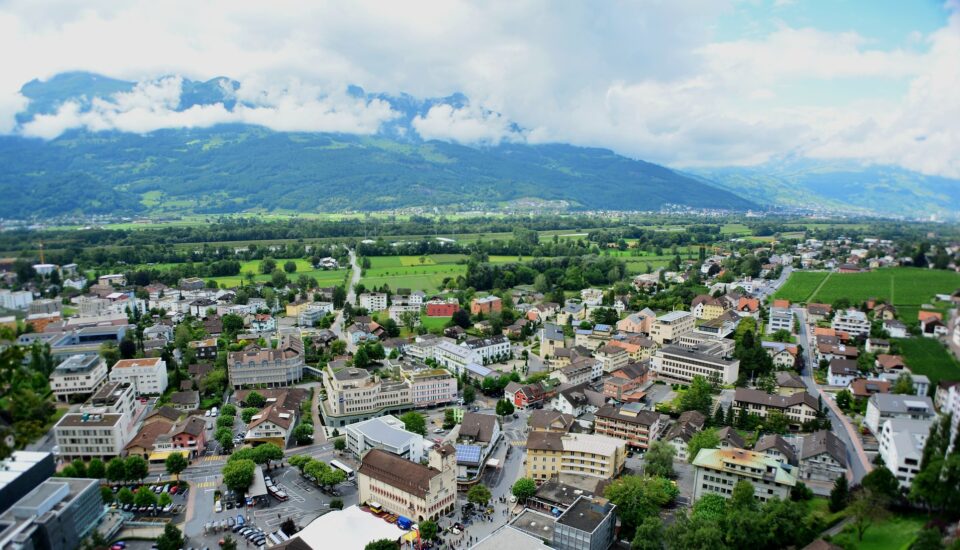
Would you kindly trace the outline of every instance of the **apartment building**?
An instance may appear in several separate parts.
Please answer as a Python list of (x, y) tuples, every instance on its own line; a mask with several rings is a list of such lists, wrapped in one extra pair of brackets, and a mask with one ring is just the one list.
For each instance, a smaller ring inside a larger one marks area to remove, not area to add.
[(168, 382), (166, 363), (162, 358), (123, 359), (114, 364), (109, 375), (110, 380), (116, 382), (126, 382), (131, 384), (137, 394), (142, 395), (146, 394), (153, 395), (160, 395), (166, 390)]
[(622, 472), (626, 454), (627, 441), (602, 435), (574, 433), (564, 434), (548, 431), (533, 431), (528, 434), (525, 476), (538, 481), (544, 481), (560, 474), (573, 474), (604, 479), (612, 479)]
[(455, 510), (457, 495), (457, 477), (456, 451), (452, 445), (446, 444), (433, 449), (429, 454), (429, 465), (425, 466), (408, 460), (381, 449), (372, 449), (364, 455), (358, 473), (359, 503), (377, 504), (392, 514), (404, 516), (418, 522), (437, 518)]
[(682, 335), (693, 330), (695, 325), (695, 318), (692, 313), (684, 311), (673, 311), (656, 318), (651, 327), (651, 337), (657, 344), (661, 345), (671, 344)]
[(603, 391), (604, 397), (622, 402), (631, 402), (640, 401), (646, 394), (640, 389), (650, 380), (651, 372), (649, 363), (628, 363), (625, 367), (611, 372), (609, 377), (603, 379)]
[(357, 459), (361, 459), (369, 451), (373, 449), (381, 449), (408, 460), (419, 463), (423, 457), (424, 443), (423, 437), (418, 434), (405, 430), (403, 422), (390, 414), (346, 426), (343, 431), (347, 448)]
[(437, 298), (426, 301), (426, 315), (429, 317), (450, 317), (460, 309), (459, 303), (455, 298), (443, 299)]
[(721, 384), (734, 384), (739, 376), (739, 360), (730, 358), (722, 352), (722, 346), (711, 344), (706, 344), (687, 348), (676, 345), (669, 345), (656, 351), (651, 359), (651, 367), (658, 376), (683, 383), (690, 383), (695, 376), (701, 376)]
[(511, 353), (511, 345), (509, 339), (505, 336), (499, 335), (483, 338), (472, 338), (467, 340), (460, 345), (479, 355), (484, 364), (497, 362), (510, 357)]
[(795, 393), (791, 395), (768, 394), (761, 390), (745, 388), (736, 388), (733, 407), (739, 415), (744, 410), (748, 413), (764, 418), (772, 411), (779, 411), (789, 419), (791, 427), (798, 429), (805, 423), (816, 419), (819, 411), (819, 403), (816, 397), (805, 391)]
[(329, 365), (323, 370), (323, 385), (328, 397), (322, 404), (321, 411), (328, 426), (340, 427), (386, 413), (403, 411), (413, 407), (410, 383), (406, 381), (385, 380), (363, 369), (351, 368), (334, 369)]
[(6, 549), (41, 550), (70, 550), (83, 547), (82, 541), (98, 526), (106, 513), (100, 490), (100, 479), (49, 478), (36, 485), (29, 493), (11, 504), (10, 509), (0, 516), (0, 548)]
[(359, 306), (370, 312), (381, 311), (387, 309), (388, 305), (388, 299), (386, 293), (373, 292), (375, 293), (363, 293), (359, 295), (358, 300)]
[(282, 338), (276, 349), (251, 345), (242, 351), (229, 353), (227, 358), (228, 374), (231, 385), (235, 388), (256, 385), (264, 385), (268, 387), (280, 387), (292, 385), (300, 381), (303, 377), (304, 357), (303, 343), (299, 336), (287, 335)]
[(876, 393), (869, 398), (863, 424), (877, 435), (884, 422), (888, 419), (904, 419), (923, 420), (933, 418), (936, 412), (930, 397), (892, 394)]
[(492, 312), (500, 312), (502, 309), (502, 301), (499, 297), (492, 295), (475, 298), (471, 301), (470, 307), (471, 315), (484, 314), (488, 314)]
[(113, 413), (98, 414), (94, 413), (67, 413), (58, 421), (53, 430), (56, 443), (60, 450), (60, 456), (68, 460), (77, 459), (88, 460), (92, 458), (108, 459), (113, 457), (120, 456), (127, 442), (125, 438), (127, 420), (122, 415)]
[(458, 393), (457, 386), (457, 380), (447, 369), (429, 368), (414, 370), (404, 370), (403, 375), (409, 382), (411, 399), (414, 407), (418, 408), (434, 406), (453, 402), (457, 400)]
[(565, 339), (562, 327), (552, 323), (545, 323), (540, 332), (540, 356), (544, 358), (552, 358), (556, 356), (556, 350), (565, 348)]
[(885, 464), (894, 474), (903, 488), (909, 489), (915, 476), (919, 473), (925, 443), (934, 419), (886, 418), (883, 422), (878, 436), (879, 452)]
[[(550, 547), (559, 550), (606, 550), (612, 546), (616, 540), (616, 506), (606, 499), (601, 497), (591, 497), (582, 495), (555, 520), (552, 538)], [(511, 550), (519, 546), (509, 546)]]
[(654, 411), (644, 410), (640, 403), (630, 403), (618, 407), (610, 404), (602, 406), (595, 414), (594, 429), (595, 433), (625, 440), (632, 447), (645, 451), (659, 432), (661, 427), (660, 420), (660, 414)]
[(629, 359), (629, 354), (625, 349), (611, 344), (607, 344), (596, 350), (595, 355), (596, 359), (602, 363), (602, 372), (609, 373), (627, 366)]
[(468, 364), (483, 364), (484, 361), (480, 351), (464, 346), (462, 346), (448, 340), (444, 340), (433, 346), (433, 356), (438, 365), (447, 369), (459, 376)]
[(792, 468), (763, 453), (742, 449), (729, 448), (725, 449), (701, 449), (693, 461), (695, 476), (693, 502), (708, 494), (718, 494), (725, 498), (730, 498), (735, 485), (742, 480), (750, 482), (754, 487), (754, 496), (761, 502), (776, 498), (783, 500), (789, 499), (790, 489), (795, 486), (797, 481)]
[(56, 367), (49, 377), (50, 387), (58, 401), (68, 402), (71, 396), (83, 396), (91, 394), (107, 379), (108, 372), (105, 361), (97, 355), (78, 355), (70, 356)]
[(769, 318), (765, 331), (769, 334), (782, 330), (789, 332), (793, 332), (793, 323), (794, 319), (792, 310), (787, 307), (771, 307), (769, 313)]
[(836, 313), (831, 325), (834, 330), (838, 332), (845, 332), (849, 334), (853, 337), (869, 335), (871, 324), (865, 313), (855, 309), (847, 309)]
[(196, 358), (201, 361), (213, 361), (216, 359), (218, 351), (217, 338), (209, 338), (204, 340), (192, 341), (188, 344), (190, 349), (194, 351)]

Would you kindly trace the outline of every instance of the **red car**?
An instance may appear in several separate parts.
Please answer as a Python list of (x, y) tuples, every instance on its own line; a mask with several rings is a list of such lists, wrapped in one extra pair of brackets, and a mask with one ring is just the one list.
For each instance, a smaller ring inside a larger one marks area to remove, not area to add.
[(178, 492), (179, 488), (179, 486), (177, 485), (172, 485), (169, 491), (170, 494), (175, 494)]

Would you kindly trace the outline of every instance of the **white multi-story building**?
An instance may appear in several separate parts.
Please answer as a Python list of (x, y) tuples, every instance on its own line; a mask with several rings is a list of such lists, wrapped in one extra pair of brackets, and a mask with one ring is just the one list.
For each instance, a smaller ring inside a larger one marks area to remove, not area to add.
[(295, 384), (303, 378), (304, 352), (302, 340), (297, 335), (288, 335), (283, 337), (276, 348), (250, 346), (243, 351), (229, 353), (227, 362), (229, 379), (232, 386), (236, 388), (261, 384), (271, 387), (282, 387)]
[(80, 458), (86, 460), (95, 457), (102, 459), (120, 456), (133, 434), (133, 425), (132, 421), (135, 408), (135, 402), (133, 385), (125, 382), (109, 382), (100, 387), (88, 401), (80, 407), (79, 412), (67, 413), (58, 421), (53, 430), (56, 443), (59, 447), (61, 457), (68, 459)]
[(69, 401), (70, 396), (92, 394), (107, 378), (108, 371), (104, 360), (97, 355), (73, 355), (58, 365), (51, 374), (49, 378), (51, 389), (58, 400)]
[(601, 306), (603, 299), (603, 291), (595, 288), (589, 288), (581, 290), (581, 299), (583, 304), (588, 307), (592, 307)]
[(387, 309), (388, 305), (387, 293), (378, 293), (361, 293), (358, 298), (360, 307), (372, 312)]
[(420, 305), (418, 305), (407, 303), (394, 303), (388, 308), (389, 318), (402, 326), (402, 318), (404, 313), (411, 313), (416, 315), (420, 313)]
[(885, 464), (894, 474), (900, 483), (901, 487), (909, 488), (914, 478), (919, 471), (925, 442), (928, 436), (930, 427), (935, 420), (931, 418), (921, 420), (897, 418), (888, 418), (882, 424), (878, 438), (879, 444), (879, 452)]
[(301, 326), (305, 326), (309, 327), (314, 325), (318, 321), (322, 319), (327, 313), (333, 312), (333, 304), (330, 302), (313, 302), (302, 309), (298, 316), (298, 324)]
[(326, 421), (326, 425), (339, 427), (386, 413), (402, 411), (413, 407), (410, 383), (405, 380), (401, 381), (385, 380), (363, 369), (353, 368), (343, 368), (335, 369), (328, 365), (323, 372), (323, 385), (328, 397), (322, 404), (321, 411)]
[(784, 500), (788, 499), (791, 488), (795, 486), (797, 480), (790, 467), (763, 453), (734, 448), (724, 449), (700, 449), (694, 461), (695, 478), (693, 502), (708, 494), (717, 494), (725, 498), (730, 498), (735, 485), (744, 479), (754, 485), (754, 497), (761, 501), (765, 501), (776, 498)]
[(0, 289), (0, 308), (12, 310), (27, 310), (33, 299), (33, 294), (28, 291), (12, 291), (8, 289)]
[(836, 313), (831, 325), (834, 330), (849, 333), (852, 337), (869, 335), (871, 326), (870, 322), (865, 313), (854, 309), (848, 309)]
[(126, 359), (118, 361), (112, 368), (110, 372), (110, 381), (130, 382), (137, 394), (160, 395), (167, 389), (168, 379), (165, 360), (158, 358)]
[(413, 406), (418, 408), (434, 406), (453, 402), (457, 400), (457, 380), (448, 370), (436, 368), (425, 368), (411, 371), (404, 370), (403, 374), (410, 384), (410, 392)]
[(462, 343), (460, 345), (479, 355), (483, 363), (495, 362), (509, 357), (511, 353), (511, 345), (509, 339), (501, 334), (484, 338), (469, 339)]
[(769, 321), (767, 325), (767, 333), (773, 333), (783, 329), (791, 333), (793, 329), (793, 314), (791, 308), (771, 307), (769, 314)]
[(423, 437), (418, 434), (407, 431), (404, 427), (404, 423), (392, 415), (386, 415), (346, 426), (343, 431), (345, 435), (347, 448), (353, 455), (359, 459), (372, 449), (381, 449), (411, 461), (419, 463), (423, 457), (424, 443)]
[(676, 345), (669, 345), (656, 351), (651, 359), (651, 366), (658, 376), (687, 383), (691, 382), (695, 376), (703, 376), (709, 380), (724, 384), (734, 384), (739, 376), (739, 360), (730, 358), (721, 353), (719, 346), (707, 345), (687, 348)]
[(863, 424), (877, 435), (886, 419), (906, 419), (923, 420), (933, 418), (936, 413), (931, 398), (924, 396), (919, 396), (877, 393), (869, 398)]
[(658, 344), (663, 345), (672, 343), (678, 338), (684, 334), (693, 330), (695, 325), (695, 318), (692, 313), (685, 311), (673, 311), (656, 318), (651, 327), (651, 338)]
[(463, 346), (458, 345), (448, 340), (443, 340), (433, 347), (434, 358), (439, 365), (450, 370), (459, 376), (467, 364), (483, 364), (483, 359), (479, 351)]

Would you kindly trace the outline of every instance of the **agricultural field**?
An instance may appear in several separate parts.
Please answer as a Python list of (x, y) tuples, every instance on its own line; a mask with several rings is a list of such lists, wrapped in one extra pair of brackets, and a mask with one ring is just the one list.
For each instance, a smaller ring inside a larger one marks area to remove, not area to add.
[(960, 379), (960, 364), (943, 344), (936, 339), (919, 337), (915, 338), (895, 340), (899, 345), (901, 354), (905, 362), (913, 372), (927, 376), (935, 386), (940, 379)]
[[(432, 293), (441, 289), (444, 279), (448, 277), (454, 278), (465, 273), (467, 256), (463, 254), (436, 254), (421, 256), (373, 256), (369, 257), (371, 267), (366, 270), (361, 281), (366, 287), (377, 287), (387, 284), (391, 289), (406, 288)], [(531, 257), (503, 256), (489, 256), (489, 262), (496, 264), (512, 263), (530, 261)]]
[[(284, 264), (291, 260), (297, 264), (297, 271), (287, 274), (289, 279), (294, 280), (303, 275), (317, 279), (319, 286), (336, 286), (344, 283), (349, 273), (349, 269), (331, 270), (315, 270), (309, 261), (301, 258), (290, 258), (286, 259), (276, 259), (278, 268), (283, 269)], [(270, 281), (270, 275), (260, 274), (260, 266), (261, 260), (249, 260), (241, 263), (241, 275), (217, 277), (211, 278), (220, 284), (229, 287), (234, 287), (248, 281), (248, 274), (253, 274), (255, 282)]]
[(808, 302), (830, 303), (841, 298), (848, 298), (855, 304), (871, 298), (879, 299), (903, 308), (905, 313), (913, 316), (902, 315), (905, 321), (916, 321), (916, 312), (921, 304), (932, 302), (937, 293), (950, 293), (960, 287), (960, 274), (947, 271), (916, 268), (887, 268), (864, 273), (848, 274), (808, 272), (794, 272), (784, 286), (776, 293), (776, 297), (798, 302)]

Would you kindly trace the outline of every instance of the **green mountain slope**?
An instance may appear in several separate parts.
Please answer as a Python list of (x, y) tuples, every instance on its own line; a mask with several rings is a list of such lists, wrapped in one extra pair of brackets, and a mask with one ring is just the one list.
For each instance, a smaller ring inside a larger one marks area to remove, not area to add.
[(0, 217), (22, 218), (79, 213), (87, 214), (218, 213), (258, 210), (329, 211), (350, 209), (373, 210), (417, 206), (490, 206), (525, 198), (565, 201), (575, 209), (650, 210), (670, 204), (715, 208), (744, 209), (754, 206), (750, 201), (663, 167), (622, 157), (607, 150), (560, 145), (527, 145), (505, 144), (495, 147), (470, 147), (442, 142), (415, 142), (384, 138), (305, 133), (281, 133), (250, 126), (221, 126), (209, 129), (165, 130), (144, 135), (110, 132), (95, 133), (71, 132), (49, 142), (10, 136), (0, 138), (0, 194)]

